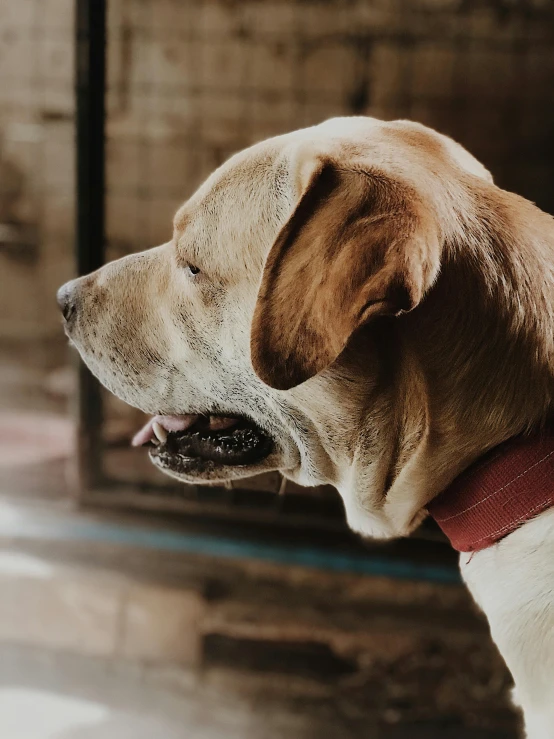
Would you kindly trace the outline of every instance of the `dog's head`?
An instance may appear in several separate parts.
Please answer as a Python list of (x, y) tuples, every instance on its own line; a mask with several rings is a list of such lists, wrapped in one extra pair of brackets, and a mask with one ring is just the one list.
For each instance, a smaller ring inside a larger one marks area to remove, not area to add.
[[(468, 181), (490, 181), (487, 171), (457, 143), (420, 125), (406, 122), (383, 123), (369, 118), (344, 118), (262, 142), (230, 158), (180, 209), (174, 219), (173, 239), (162, 246), (112, 262), (96, 272), (68, 283), (58, 292), (68, 334), (92, 372), (119, 398), (155, 417), (136, 437), (137, 444), (151, 442), (151, 459), (162, 471), (188, 482), (228, 480), (276, 469), (302, 484), (334, 483), (343, 495), (351, 524), (358, 528), (361, 512), (371, 515), (403, 468), (411, 464), (427, 432), (428, 401), (416, 365), (397, 342), (396, 318), (415, 309), (432, 288), (441, 267), (442, 244), (456, 229)], [(369, 533), (388, 534), (390, 529), (376, 525)]]

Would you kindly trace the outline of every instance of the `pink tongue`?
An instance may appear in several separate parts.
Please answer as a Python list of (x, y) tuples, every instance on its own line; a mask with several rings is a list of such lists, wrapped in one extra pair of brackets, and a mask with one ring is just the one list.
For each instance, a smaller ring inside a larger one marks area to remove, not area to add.
[[(151, 418), (145, 425), (133, 438), (131, 442), (132, 446), (141, 446), (153, 440), (156, 436), (153, 427), (156, 422), (167, 431), (171, 432), (186, 431), (196, 423), (200, 417), (198, 414), (189, 414), (187, 415), (177, 415), (171, 416), (157, 415)], [(237, 425), (239, 419), (231, 417), (209, 416), (208, 427), (211, 430), (223, 430)]]
[(195, 414), (188, 414), (190, 415), (170, 416), (156, 415), (149, 420), (141, 430), (136, 433), (131, 442), (132, 446), (141, 446), (152, 440), (155, 436), (153, 429), (153, 424), (157, 423), (168, 431), (184, 431), (189, 428), (198, 420), (199, 416)]

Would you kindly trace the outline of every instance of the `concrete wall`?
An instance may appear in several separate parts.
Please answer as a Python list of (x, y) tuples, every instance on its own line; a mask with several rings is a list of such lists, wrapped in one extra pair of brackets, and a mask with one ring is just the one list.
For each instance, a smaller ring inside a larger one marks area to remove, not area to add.
[[(502, 186), (517, 190), (548, 209), (554, 209), (553, 137), (554, 7), (546, 0), (331, 0), (296, 2), (289, 0), (109, 0), (108, 171), (107, 212), (109, 255), (114, 256), (165, 241), (170, 236), (172, 212), (208, 173), (234, 151), (264, 137), (340, 114), (367, 114), (385, 118), (409, 117), (433, 126), (457, 138), (489, 166)], [(73, 0), (0, 0), (0, 222), (11, 226), (0, 231), (0, 336), (48, 338), (60, 332), (52, 294), (72, 270), (74, 159), (74, 106), (72, 94), (73, 32)]]

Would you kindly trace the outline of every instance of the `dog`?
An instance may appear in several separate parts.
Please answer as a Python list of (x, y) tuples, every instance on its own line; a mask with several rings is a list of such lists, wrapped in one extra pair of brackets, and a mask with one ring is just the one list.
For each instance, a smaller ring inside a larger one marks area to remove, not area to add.
[[(149, 444), (153, 463), (169, 475), (189, 483), (223, 482), (274, 469), (301, 485), (333, 484), (342, 496), (349, 526), (365, 537), (384, 539), (409, 535), (427, 515), (427, 506), (490, 449), (548, 424), (554, 405), (554, 220), (525, 199), (496, 187), (485, 167), (455, 141), (415, 122), (343, 117), (264, 141), (233, 156), (209, 177), (175, 215), (171, 242), (118, 260), (63, 286), (57, 294), (68, 335), (91, 370), (112, 393), (153, 417), (135, 437), (135, 445)], [(514, 678), (516, 702), (522, 707), (528, 739), (554, 737), (554, 509), (548, 506), (485, 548), (459, 555), (463, 578), (489, 621), (491, 632)]]

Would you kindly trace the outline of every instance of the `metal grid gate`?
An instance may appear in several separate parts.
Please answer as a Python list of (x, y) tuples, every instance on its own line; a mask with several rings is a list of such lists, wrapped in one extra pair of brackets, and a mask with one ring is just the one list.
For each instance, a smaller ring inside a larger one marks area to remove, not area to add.
[[(545, 4), (529, 2), (407, 2), (399, 0), (370, 4), (357, 0), (259, 2), (252, 0), (237, 4), (220, 0), (110, 0), (77, 0), (77, 264), (81, 275), (100, 266), (104, 261), (169, 240), (172, 213), (205, 176), (233, 152), (257, 140), (338, 114), (366, 114), (384, 118), (407, 117), (429, 124), (461, 141), (493, 171), (500, 185), (518, 191), (550, 210), (554, 202), (554, 175), (551, 167), (554, 125), (551, 91), (554, 74), (554, 11)], [(340, 501), (332, 489), (303, 489), (287, 483), (287, 495), (278, 495), (282, 480), (274, 473), (241, 482), (239, 488), (176, 485), (155, 470), (140, 451), (127, 449), (127, 439), (141, 418), (102, 390), (81, 365), (80, 374), (79, 420), (81, 500), (88, 502), (182, 512), (197, 517), (307, 526), (317, 531), (345, 530)], [(436, 538), (432, 527), (422, 536)]]

